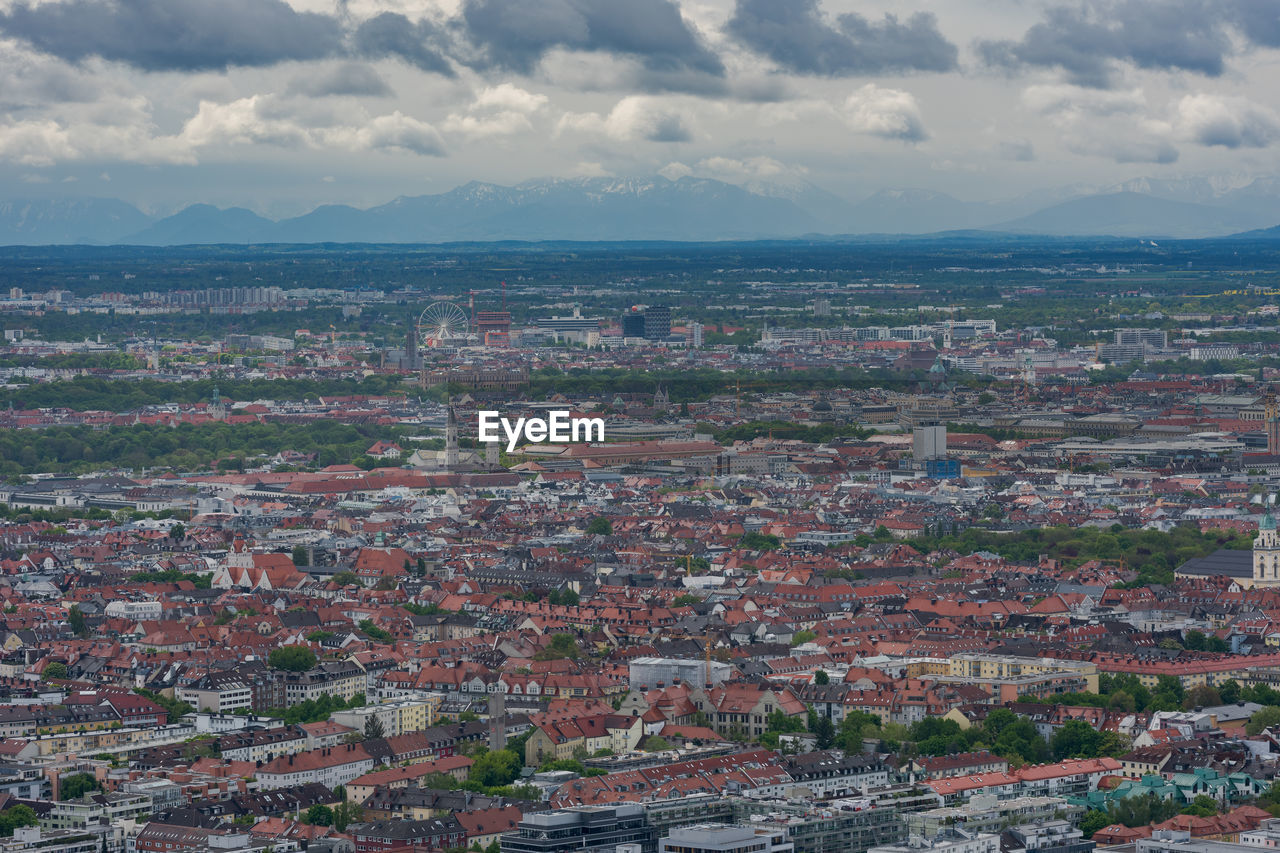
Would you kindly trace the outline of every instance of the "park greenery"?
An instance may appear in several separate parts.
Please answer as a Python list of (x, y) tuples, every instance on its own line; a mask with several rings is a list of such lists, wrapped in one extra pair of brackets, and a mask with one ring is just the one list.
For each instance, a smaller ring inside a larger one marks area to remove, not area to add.
[(272, 649), (268, 656), (268, 665), (273, 669), (295, 672), (304, 672), (315, 667), (317, 661), (315, 653), (307, 646), (296, 645), (292, 646), (282, 646)]
[(53, 426), (40, 431), (14, 430), (0, 431), (0, 477), (43, 472), (78, 474), (103, 469), (157, 467), (187, 472), (211, 469), (239, 470), (286, 449), (314, 456), (316, 467), (365, 461), (364, 467), (372, 467), (363, 452), (378, 440), (405, 442), (408, 429), (370, 424), (351, 425), (325, 418), (303, 424), (264, 422), (237, 424), (217, 422), (171, 426), (140, 424), (111, 426), (101, 430), (85, 426)]
[(314, 700), (308, 700), (283, 708), (268, 709), (262, 713), (268, 716), (281, 718), (288, 725), (294, 725), (326, 721), (334, 711), (363, 707), (366, 700), (365, 693), (356, 693), (348, 702), (326, 693)]
[(1173, 583), (1175, 569), (1188, 560), (1207, 555), (1221, 548), (1248, 550), (1252, 547), (1252, 538), (1227, 531), (1201, 531), (1193, 526), (1178, 526), (1168, 532), (1132, 529), (1113, 524), (1110, 528), (1057, 526), (1006, 533), (971, 527), (958, 534), (919, 537), (907, 543), (923, 553), (950, 549), (961, 554), (970, 554), (982, 551), (993, 553), (1012, 561), (1026, 563), (1034, 561), (1042, 555), (1062, 561), (1069, 568), (1094, 560), (1103, 561), (1137, 574), (1132, 586)]
[(6, 391), (0, 395), (0, 404), (21, 409), (63, 407), (83, 411), (129, 412), (146, 406), (209, 401), (215, 393), (238, 400), (318, 400), (342, 396), (380, 396), (403, 392), (403, 378), (393, 374), (376, 374), (370, 376), (316, 380), (308, 379), (259, 379), (247, 380), (219, 377), (182, 382), (167, 382), (151, 379), (116, 379), (83, 375), (67, 380), (27, 386)]

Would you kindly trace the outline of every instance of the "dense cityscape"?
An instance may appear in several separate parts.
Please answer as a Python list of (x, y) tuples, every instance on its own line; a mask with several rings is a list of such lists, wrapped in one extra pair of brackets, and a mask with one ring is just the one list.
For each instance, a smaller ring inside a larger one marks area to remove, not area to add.
[(1273, 501), (1280, 484), (1280, 294), (1269, 248), (1203, 241), (1156, 246), (1131, 241), (975, 247), (943, 240), (914, 245), (754, 245), (306, 250), (230, 248), (6, 250), (0, 409), (0, 850), (76, 853), (460, 851), (662, 853), (1085, 853), (1097, 846), (1153, 853), (1227, 853), (1280, 844), (1280, 542)]

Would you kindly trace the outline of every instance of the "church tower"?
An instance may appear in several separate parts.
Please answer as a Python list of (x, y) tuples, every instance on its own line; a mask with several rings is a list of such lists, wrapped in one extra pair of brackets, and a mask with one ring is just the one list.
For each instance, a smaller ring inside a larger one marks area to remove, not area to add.
[(451, 472), (457, 470), (459, 458), (458, 437), (458, 426), (456, 413), (451, 404), (447, 409), (446, 432), (445, 467)]
[(1259, 524), (1259, 532), (1253, 543), (1253, 587), (1280, 587), (1280, 537), (1277, 533), (1276, 521), (1269, 509)]
[(211, 395), (210, 400), (207, 405), (206, 410), (211, 419), (215, 421), (225, 421), (229, 413), (228, 407), (223, 400), (218, 389), (215, 387)]

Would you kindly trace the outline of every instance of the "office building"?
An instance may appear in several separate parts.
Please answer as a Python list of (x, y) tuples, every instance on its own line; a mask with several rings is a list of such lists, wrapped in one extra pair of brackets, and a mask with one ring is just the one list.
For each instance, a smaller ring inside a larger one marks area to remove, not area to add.
[(1084, 808), (1059, 797), (1023, 797), (1001, 800), (996, 795), (980, 794), (961, 804), (908, 813), (905, 817), (907, 832), (911, 835), (931, 837), (950, 826), (959, 826), (971, 832), (984, 833), (1000, 833), (1006, 826), (1049, 820), (1060, 814), (1077, 820), (1083, 813)]
[(622, 334), (624, 338), (645, 338), (645, 320), (643, 312), (633, 310), (623, 315), (621, 322)]
[(1167, 348), (1167, 331), (1155, 329), (1116, 329), (1114, 333), (1113, 343), (1118, 346), (1144, 346), (1159, 349)]
[(575, 307), (571, 316), (556, 316), (545, 318), (538, 318), (533, 321), (535, 327), (554, 336), (558, 336), (568, 333), (582, 333), (590, 331), (600, 331), (600, 318), (582, 317), (580, 308)]
[(623, 338), (643, 338), (650, 341), (664, 341), (671, 336), (671, 310), (669, 306), (637, 306), (624, 313), (621, 321)]
[(945, 457), (947, 448), (946, 426), (936, 421), (924, 421), (914, 426), (913, 431), (913, 459), (918, 462), (922, 462)]
[(650, 822), (644, 808), (638, 804), (628, 803), (609, 807), (582, 807), (550, 812), (528, 814), (518, 825), (516, 831), (503, 835), (500, 840), (501, 853), (568, 853), (574, 851), (614, 850), (620, 845), (630, 845), (640, 853), (658, 853), (657, 832)]
[(870, 848), (868, 853), (1001, 853), (1001, 838), (999, 834), (984, 834), (972, 833), (959, 829), (949, 828), (932, 837), (910, 836), (906, 844), (890, 845)]
[(669, 837), (662, 839), (660, 847), (661, 853), (794, 853), (795, 847), (789, 840), (786, 830), (768, 826), (747, 826), (716, 824), (702, 824), (673, 829)]

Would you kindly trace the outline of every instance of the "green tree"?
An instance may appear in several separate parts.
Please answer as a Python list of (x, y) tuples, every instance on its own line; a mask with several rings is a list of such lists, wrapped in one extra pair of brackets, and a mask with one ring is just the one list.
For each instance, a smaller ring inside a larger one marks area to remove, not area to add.
[(318, 826), (333, 826), (335, 818), (334, 810), (327, 806), (322, 804), (315, 804), (308, 809), (303, 820), (308, 824)]
[(309, 564), (307, 549), (301, 545), (296, 545), (292, 550), (291, 559), (296, 567), (305, 566)]
[(364, 726), (364, 737), (367, 739), (376, 739), (384, 737), (385, 732), (383, 724), (377, 714), (370, 714), (366, 719)]
[(830, 684), (830, 676), (823, 670), (819, 669), (814, 672), (814, 685), (823, 686)]
[(394, 639), (391, 633), (377, 625), (370, 619), (365, 619), (358, 623), (358, 626), (367, 636), (376, 641), (386, 643), (392, 643)]
[(790, 716), (779, 710), (770, 713), (766, 718), (766, 730), (779, 733), (796, 733), (804, 731), (806, 727), (807, 719), (803, 719), (797, 716)]
[(586, 535), (597, 536), (613, 536), (613, 531), (612, 524), (608, 518), (600, 516), (593, 519), (587, 526), (585, 530)]
[(1216, 689), (1207, 685), (1200, 685), (1187, 690), (1183, 700), (1183, 708), (1188, 709), (1199, 707), (1212, 707), (1224, 704), (1220, 692)]
[(816, 633), (810, 630), (802, 630), (795, 633), (792, 638), (791, 645), (796, 646), (813, 641), (817, 637)]
[(1067, 758), (1093, 758), (1098, 757), (1102, 734), (1083, 720), (1070, 720), (1063, 725), (1053, 737), (1051, 745), (1054, 757), (1060, 760)]
[(293, 645), (295, 646), (282, 646), (272, 649), (268, 657), (268, 665), (273, 669), (295, 672), (304, 672), (315, 667), (317, 660), (313, 651), (307, 646)]
[(834, 745), (836, 733), (834, 724), (830, 718), (824, 715), (819, 715), (813, 730), (816, 740), (816, 748), (820, 750), (830, 749)]
[(352, 571), (342, 571), (334, 574), (331, 579), (334, 584), (341, 586), (346, 586), (357, 585), (359, 582), (358, 578)]
[(657, 735), (652, 735), (643, 742), (642, 751), (653, 752), (663, 751), (671, 749), (670, 743), (665, 739)]
[(1247, 735), (1256, 735), (1265, 730), (1280, 724), (1280, 706), (1271, 705), (1260, 709), (1250, 716), (1245, 728)]
[(186, 533), (186, 529), (184, 525), (180, 523), (176, 523), (169, 529), (169, 536), (173, 539), (179, 541), (185, 539)]
[(68, 669), (66, 664), (58, 661), (53, 661), (46, 665), (43, 671), (42, 679), (46, 681), (57, 679), (66, 679), (68, 676)]
[(345, 832), (349, 824), (359, 822), (363, 816), (363, 808), (359, 805), (344, 800), (333, 809), (333, 821), (332, 826), (339, 832)]
[(28, 806), (19, 804), (11, 807), (0, 812), (0, 837), (12, 837), (16, 828), (38, 825), (39, 821), (35, 811)]
[(1219, 813), (1219, 803), (1213, 798), (1204, 794), (1200, 794), (1195, 797), (1192, 803), (1188, 805), (1181, 810), (1182, 814), (1190, 815), (1200, 817), (1211, 817)]
[(575, 659), (581, 656), (581, 652), (574, 637), (568, 633), (553, 634), (547, 646), (535, 653), (534, 659), (541, 661), (554, 660), (568, 658)]
[(89, 637), (89, 631), (84, 614), (76, 603), (69, 608), (68, 615), (68, 624), (71, 629), (78, 637), (85, 638)]
[(1091, 838), (1097, 831), (1113, 824), (1108, 812), (1095, 809), (1090, 809), (1083, 816), (1080, 822), (1079, 827), (1085, 838)]
[(88, 773), (80, 772), (61, 778), (59, 782), (59, 791), (61, 800), (69, 800), (76, 799), (89, 792), (101, 790), (101, 785), (95, 777)]
[(487, 787), (507, 786), (518, 777), (523, 763), (521, 757), (508, 748), (494, 751), (486, 751), (475, 757), (473, 764), (469, 772), (468, 779)]
[(781, 540), (775, 535), (762, 533), (758, 531), (747, 531), (739, 540), (739, 546), (747, 550), (765, 551), (778, 550), (781, 546)]

